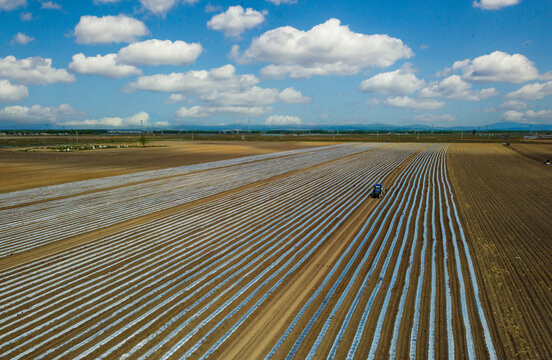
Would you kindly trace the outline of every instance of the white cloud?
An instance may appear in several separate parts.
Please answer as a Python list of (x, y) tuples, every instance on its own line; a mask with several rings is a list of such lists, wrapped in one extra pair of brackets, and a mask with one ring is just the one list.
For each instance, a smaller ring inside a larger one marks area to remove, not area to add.
[(86, 126), (100, 128), (98, 127), (115, 128), (137, 128), (143, 126), (150, 126), (149, 119), (151, 118), (147, 112), (141, 112), (131, 116), (123, 118), (119, 117), (106, 117), (99, 119), (88, 119), (80, 121), (69, 121), (63, 122), (63, 125), (68, 126)]
[(183, 73), (159, 74), (139, 77), (135, 82), (130, 83), (125, 86), (125, 91), (146, 90), (160, 92), (183, 93), (196, 95), (209, 94), (213, 91), (218, 90), (225, 91), (238, 90), (252, 87), (258, 83), (259, 79), (252, 74), (240, 75), (235, 75), (235, 67), (231, 65), (226, 65), (221, 67), (209, 70), (191, 71)]
[(195, 118), (206, 117), (210, 115), (211, 115), (207, 109), (201, 106), (194, 106), (190, 108), (183, 107), (179, 108), (176, 113), (176, 116), (180, 118)]
[(454, 115), (448, 114), (434, 115), (436, 114), (422, 114), (424, 115), (420, 115), (413, 117), (413, 121), (435, 124), (448, 123), (456, 121), (457, 119)]
[(302, 93), (292, 87), (289, 87), (283, 90), (282, 90), (278, 96), (278, 100), (283, 103), (311, 103), (312, 99), (309, 97), (302, 95)]
[(120, 78), (135, 75), (141, 75), (142, 71), (134, 66), (121, 64), (117, 62), (117, 54), (108, 54), (104, 56), (98, 55), (94, 57), (86, 57), (83, 53), (73, 55), (72, 61), (69, 65), (69, 69), (74, 72), (87, 75), (97, 75), (109, 78)]
[(147, 35), (149, 31), (143, 22), (125, 15), (121, 14), (117, 16), (106, 16), (102, 17), (90, 16), (82, 16), (74, 31), (77, 43), (87, 44), (119, 42), (132, 42), (141, 36)]
[(408, 58), (414, 55), (411, 49), (400, 40), (384, 34), (368, 35), (352, 32), (348, 26), (342, 26), (338, 19), (330, 19), (324, 23), (316, 26), (306, 32), (287, 26), (268, 31), (253, 40), (250, 46), (239, 59), (241, 63), (258, 62), (269, 62), (274, 63), (262, 69), (262, 74), (266, 76), (281, 77), (288, 75), (293, 78), (310, 77), (314, 75), (352, 75), (369, 66), (388, 67), (401, 58)]
[(460, 99), (470, 101), (478, 101), (498, 95), (498, 91), (494, 88), (490, 88), (479, 90), (472, 90), (472, 85), (463, 80), (459, 75), (452, 75), (440, 82), (432, 82), (426, 87), (421, 90), (419, 94), (422, 97), (428, 98), (437, 97), (444, 97), (454, 99)]
[(277, 89), (270, 89), (255, 86), (245, 89), (223, 90), (215, 90), (207, 94), (201, 94), (200, 99), (217, 105), (234, 106), (234, 105), (251, 106), (266, 105), (274, 103), (277, 100), (279, 93)]
[(455, 71), (462, 70), (464, 79), (469, 81), (492, 82), (521, 83), (539, 78), (539, 74), (533, 63), (527, 58), (520, 54), (515, 54), (511, 55), (500, 51), (496, 51), (492, 53), (475, 58), (472, 60), (468, 59), (460, 61), (456, 61), (451, 68), (446, 68), (437, 75), (445, 76)]
[(5, 10), (12, 10), (16, 8), (26, 6), (27, 4), (26, 0), (0, 0), (0, 9)]
[(500, 108), (512, 109), (517, 110), (522, 110), (526, 109), (528, 105), (527, 104), (526, 102), (518, 100), (509, 100), (500, 105)]
[(293, 4), (297, 3), (297, 0), (266, 0), (269, 2), (275, 5), (286, 4)]
[(204, 103), (202, 106), (198, 105), (189, 108), (183, 107), (177, 112), (177, 116), (183, 118), (204, 117), (219, 114), (224, 114), (234, 116), (258, 116), (273, 110), (268, 105), (278, 102), (287, 103), (306, 103), (312, 100), (293, 88), (287, 88), (282, 91), (274, 88), (263, 88), (256, 86), (260, 79), (251, 74), (240, 75), (236, 74), (234, 66), (228, 65), (210, 70), (192, 71), (183, 73), (160, 74), (149, 76), (143, 76), (125, 86), (124, 91), (144, 90), (174, 93), (164, 102), (173, 103), (183, 100), (185, 95), (190, 96)]
[(366, 101), (366, 105), (370, 107), (374, 107), (378, 106), (381, 102), (380, 99), (375, 98), (371, 98)]
[(381, 73), (374, 76), (361, 82), (360, 87), (361, 91), (369, 93), (379, 93), (397, 95), (404, 95), (412, 93), (421, 88), (425, 85), (425, 81), (417, 78), (410, 68), (408, 66), (392, 72)]
[(93, 3), (97, 5), (100, 4), (104, 4), (120, 2), (122, 0), (93, 0)]
[(510, 111), (506, 111), (503, 115), (503, 119), (510, 122), (522, 121), (524, 117), (524, 114), (521, 112), (513, 110), (508, 110)]
[(238, 37), (246, 30), (251, 29), (265, 21), (265, 16), (269, 13), (265, 10), (260, 12), (250, 8), (245, 9), (239, 5), (237, 6), (230, 6), (227, 11), (214, 16), (207, 22), (207, 27), (211, 29), (221, 31), (228, 37)]
[(52, 1), (44, 1), (46, 2), (41, 2), (41, 8), (44, 9), (62, 10), (62, 6), (59, 4), (55, 3)]
[(264, 124), (267, 125), (276, 125), (280, 126), (287, 125), (299, 125), (301, 124), (301, 120), (300, 118), (296, 116), (278, 115), (270, 115), (266, 120)]
[(23, 21), (29, 21), (33, 20), (33, 16), (32, 13), (28, 12), (24, 12), (20, 14), (20, 20)]
[(177, 110), (176, 116), (180, 118), (198, 118), (221, 114), (233, 116), (245, 116), (256, 117), (267, 113), (273, 110), (271, 107), (254, 106), (255, 107), (239, 106), (194, 106), (190, 108), (183, 107)]
[(11, 43), (13, 44), (17, 43), (18, 44), (25, 45), (33, 41), (34, 39), (33, 37), (29, 36), (26, 35), (20, 32), (18, 32), (12, 39)]
[(515, 91), (511, 92), (506, 95), (506, 98), (511, 99), (523, 100), (526, 101), (542, 99), (544, 97), (552, 94), (552, 80), (544, 83), (536, 83), (528, 84)]
[(57, 69), (52, 67), (52, 60), (48, 58), (34, 57), (18, 60), (13, 56), (8, 56), (3, 59), (0, 57), (0, 77), (7, 78), (19, 83), (28, 84), (47, 85), (55, 83), (64, 82), (68, 83), (75, 81), (75, 77), (64, 69)]
[(180, 94), (172, 94), (163, 102), (166, 104), (173, 104), (181, 102), (185, 100), (186, 98), (184, 95)]
[(512, 110), (508, 110), (503, 115), (503, 119), (506, 121), (512, 122), (533, 123), (537, 123), (542, 121), (547, 123), (552, 121), (552, 110), (542, 110), (538, 111), (530, 110), (523, 112)]
[(0, 102), (16, 102), (24, 98), (28, 97), (29, 94), (26, 86), (13, 84), (7, 80), (0, 80)]
[(210, 3), (208, 3), (205, 7), (205, 12), (208, 13), (212, 13), (221, 11), (223, 9), (222, 6), (218, 5), (213, 5)]
[(34, 105), (30, 107), (16, 105), (6, 107), (0, 110), (0, 121), (9, 121), (24, 124), (37, 124), (46, 122), (49, 123), (56, 122), (60, 119), (81, 114), (81, 112), (77, 111), (67, 104), (63, 104), (57, 107), (44, 107), (40, 105)]
[(496, 10), (500, 9), (504, 7), (515, 5), (521, 2), (521, 0), (476, 0), (471, 4), (475, 7), (480, 8), (487, 10)]
[(202, 46), (198, 43), (187, 43), (183, 41), (176, 41), (152, 39), (131, 44), (121, 49), (118, 53), (118, 60), (123, 63), (137, 65), (184, 65), (194, 63), (202, 51)]
[(140, 2), (144, 8), (148, 10), (157, 15), (164, 15), (173, 7), (179, 2), (180, 2), (192, 5), (198, 2), (200, 0), (183, 0), (179, 1), (175, 0), (140, 0)]
[(385, 106), (394, 107), (405, 108), (417, 110), (433, 110), (443, 108), (446, 103), (434, 100), (423, 100), (411, 98), (407, 96), (398, 96), (394, 97), (390, 97), (384, 101)]

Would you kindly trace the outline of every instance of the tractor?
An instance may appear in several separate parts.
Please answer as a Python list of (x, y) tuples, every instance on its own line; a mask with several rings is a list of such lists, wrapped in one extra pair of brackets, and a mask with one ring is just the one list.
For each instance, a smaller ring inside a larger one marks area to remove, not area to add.
[(375, 198), (380, 198), (384, 195), (385, 189), (382, 184), (375, 184), (373, 187), (372, 197)]

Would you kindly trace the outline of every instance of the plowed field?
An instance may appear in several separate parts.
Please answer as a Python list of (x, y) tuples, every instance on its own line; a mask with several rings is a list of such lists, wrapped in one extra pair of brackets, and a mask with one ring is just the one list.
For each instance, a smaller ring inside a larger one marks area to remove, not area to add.
[(489, 301), (485, 306), (492, 311), (491, 326), (497, 348), (501, 350), (501, 358), (538, 359), (552, 359), (552, 169), (499, 145), (454, 144), (450, 148), (448, 158), (451, 180), (456, 193), (462, 219), (467, 231), (467, 236), (481, 280)]
[[(423, 358), (507, 358), (519, 353), (520, 340), (535, 348), (527, 355), (546, 355), (549, 348), (541, 342), (550, 340), (547, 317), (526, 319), (517, 338), (503, 329), (508, 317), (507, 306), (535, 318), (538, 309), (549, 310), (548, 284), (549, 236), (547, 225), (530, 221), (528, 214), (518, 223), (480, 215), (494, 212), (492, 192), (482, 201), (469, 182), (501, 176), (499, 170), (486, 175), (493, 164), (486, 157), (500, 149), (502, 156), (520, 156), (502, 147), (462, 147), (437, 144), (342, 144), (133, 174), (10, 193), (0, 196), (0, 359), (161, 358)], [(535, 226), (534, 241), (520, 241), (501, 227), (509, 224), (518, 231), (520, 226)], [(537, 216), (550, 216), (546, 203), (536, 203), (527, 196), (520, 208)], [(380, 181), (388, 188), (382, 199), (371, 199), (371, 185)], [(496, 222), (498, 227), (477, 237), (480, 221)], [(541, 250), (519, 268), (515, 256), (529, 254), (534, 248)], [(526, 271), (526, 283), (520, 274), (506, 279), (501, 269)], [(546, 182), (538, 174), (529, 187)], [(502, 277), (503, 285), (496, 284), (495, 268)], [(535, 304), (521, 306), (524, 297), (532, 299)], [(523, 174), (515, 165), (508, 172)], [(495, 234), (512, 238), (501, 241)], [(533, 329), (529, 321), (540, 321)]]

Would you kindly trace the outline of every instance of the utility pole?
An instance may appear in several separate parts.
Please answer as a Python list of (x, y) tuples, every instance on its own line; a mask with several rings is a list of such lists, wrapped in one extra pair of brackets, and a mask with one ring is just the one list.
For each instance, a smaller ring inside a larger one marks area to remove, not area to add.
[(141, 120), (140, 130), (140, 134), (142, 134), (143, 130), (143, 120)]
[(195, 133), (191, 132), (192, 138), (192, 142), (194, 139), (194, 134)]
[(78, 145), (79, 142), (78, 137), (78, 133), (75, 129), (76, 142)]
[(378, 143), (379, 139), (379, 131), (376, 131), (376, 140)]

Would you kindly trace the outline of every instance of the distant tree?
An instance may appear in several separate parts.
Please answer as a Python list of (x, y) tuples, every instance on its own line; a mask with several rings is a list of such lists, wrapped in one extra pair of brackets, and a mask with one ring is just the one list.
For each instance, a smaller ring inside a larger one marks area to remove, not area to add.
[(145, 146), (148, 141), (148, 140), (144, 135), (140, 135), (138, 139), (138, 142), (143, 146), (141, 147), (145, 147)]

